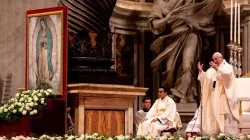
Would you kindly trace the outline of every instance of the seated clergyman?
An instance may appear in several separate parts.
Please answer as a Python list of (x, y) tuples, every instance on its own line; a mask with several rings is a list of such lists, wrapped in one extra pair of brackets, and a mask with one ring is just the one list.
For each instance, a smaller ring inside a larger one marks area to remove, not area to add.
[(176, 105), (173, 99), (168, 96), (168, 92), (169, 94), (170, 92), (169, 88), (165, 87), (166, 86), (161, 86), (158, 91), (158, 94), (160, 98), (156, 100), (152, 107), (149, 111), (146, 116), (146, 118), (143, 122), (139, 124), (137, 135), (140, 136), (144, 136), (148, 135), (155, 136), (160, 135), (162, 131), (172, 129), (179, 129), (177, 128), (181, 127), (181, 122), (179, 118), (178, 114), (176, 110)]
[(138, 128), (139, 124), (145, 120), (146, 118), (147, 113), (149, 110), (151, 106), (151, 99), (148, 97), (144, 97), (143, 100), (143, 109), (136, 112), (135, 116), (135, 120), (136, 130), (138, 130)]

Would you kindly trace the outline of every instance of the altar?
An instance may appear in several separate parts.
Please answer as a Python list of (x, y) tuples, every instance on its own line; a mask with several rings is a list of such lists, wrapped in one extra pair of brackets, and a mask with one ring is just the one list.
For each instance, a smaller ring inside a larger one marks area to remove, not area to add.
[(88, 84), (81, 83), (77, 84), (68, 84), (68, 106), (71, 106), (74, 111), (75, 131), (76, 135), (86, 134), (86, 133), (90, 134), (95, 133), (104, 134), (108, 136), (120, 135), (129, 134), (133, 134), (133, 109), (134, 103), (136, 96), (144, 96), (148, 89), (146, 88), (135, 87), (131, 86), (115, 85), (93, 84)]

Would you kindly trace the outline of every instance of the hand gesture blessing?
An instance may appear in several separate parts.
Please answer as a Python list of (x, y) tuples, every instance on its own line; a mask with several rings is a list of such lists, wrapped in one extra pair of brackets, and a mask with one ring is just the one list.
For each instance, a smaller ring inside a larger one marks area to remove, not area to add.
[(203, 64), (202, 64), (199, 62), (198, 61), (197, 67), (199, 71), (199, 72), (203, 71)]

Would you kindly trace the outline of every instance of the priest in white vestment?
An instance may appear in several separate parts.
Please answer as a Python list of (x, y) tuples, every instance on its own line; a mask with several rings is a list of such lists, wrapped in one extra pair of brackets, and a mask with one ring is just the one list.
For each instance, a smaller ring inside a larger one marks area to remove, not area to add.
[(203, 66), (199, 61), (198, 65), (199, 73), (198, 79), (201, 83), (202, 101), (202, 128), (205, 133), (209, 135), (215, 135), (219, 133), (224, 133), (230, 135), (234, 135), (238, 133), (238, 129), (239, 113), (238, 105), (234, 91), (235, 81), (235, 77), (232, 65), (228, 64), (223, 58), (221, 54), (217, 52), (213, 54), (213, 61), (209, 63), (211, 68), (205, 72), (202, 70)]
[(177, 118), (179, 118), (178, 114), (176, 110), (176, 105), (173, 99), (168, 96), (168, 92), (169, 94), (170, 92), (169, 88), (162, 86), (161, 86), (158, 91), (159, 96), (160, 98), (155, 101), (155, 102), (147, 114), (146, 117), (145, 122), (144, 120), (141, 124), (140, 122), (137, 133), (138, 136), (145, 136), (150, 135), (155, 137), (156, 136), (160, 135), (163, 130), (167, 130), (172, 129), (172, 128), (177, 129), (180, 127), (181, 127), (181, 122), (179, 119), (177, 122)]
[(199, 108), (196, 110), (195, 115), (192, 119), (188, 124), (186, 130), (187, 135), (189, 132), (192, 136), (194, 135), (198, 135), (198, 133), (200, 133), (201, 128), (200, 124), (201, 124), (200, 120), (202, 119), (200, 119), (201, 115), (201, 110), (199, 105)]
[(146, 118), (146, 116), (149, 110), (150, 110), (151, 104), (151, 99), (148, 97), (144, 97), (143, 100), (143, 109), (136, 112), (135, 115), (135, 120), (136, 130), (138, 130), (138, 128), (139, 124), (145, 120)]

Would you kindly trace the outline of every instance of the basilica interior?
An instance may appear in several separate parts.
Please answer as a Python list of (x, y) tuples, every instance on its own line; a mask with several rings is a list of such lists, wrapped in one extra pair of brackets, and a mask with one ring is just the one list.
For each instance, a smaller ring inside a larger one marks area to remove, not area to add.
[[(73, 130), (75, 134), (92, 133), (96, 132), (108, 135), (131, 134), (135, 134), (136, 130), (133, 119), (135, 112), (143, 108), (142, 100), (144, 96), (148, 96), (153, 102), (158, 99), (158, 90), (159, 86), (163, 85), (166, 78), (163, 73), (165, 65), (161, 65), (160, 70), (155, 72), (150, 63), (158, 56), (152, 52), (151, 47), (153, 43), (159, 36), (152, 32), (148, 24), (153, 5), (157, 0), (0, 0), (0, 33), (2, 36), (0, 40), (1, 51), (0, 60), (0, 97), (1, 103), (15, 96), (18, 91), (22, 90), (26, 87), (27, 65), (27, 25), (27, 15), (26, 11), (31, 10), (65, 6), (68, 8), (67, 19), (68, 30), (67, 37), (67, 55), (61, 57), (66, 57), (67, 62), (66, 73), (66, 90), (62, 98), (47, 104), (52, 106), (50, 109), (43, 111), (41, 119), (25, 120), (22, 124), (26, 124), (25, 131), (31, 131), (40, 135), (46, 132), (49, 134), (64, 134), (69, 130), (68, 123), (70, 117), (74, 126)], [(223, 10), (213, 18), (213, 24), (215, 28), (215, 34), (202, 40), (199, 60), (204, 64), (204, 69), (208, 69), (214, 52), (219, 52), (223, 55), (225, 60), (230, 61), (231, 53), (228, 46), (231, 42), (230, 35), (230, 0), (223, 0)], [(237, 77), (246, 76), (250, 70), (250, 50), (247, 45), (250, 45), (250, 0), (238, 0), (240, 7), (239, 11), (240, 19), (239, 26), (240, 42), (239, 46), (242, 50), (238, 60), (238, 66), (242, 71)], [(184, 127), (193, 117), (197, 108), (200, 104), (201, 97), (199, 83), (196, 79), (197, 93), (192, 101), (182, 102), (176, 98), (176, 105)], [(12, 127), (0, 124), (0, 130), (4, 129), (10, 131), (21, 126), (16, 125)], [(240, 129), (250, 132), (250, 123), (242, 125)], [(46, 129), (38, 128), (38, 126), (47, 127), (52, 123), (56, 125)], [(246, 105), (242, 111), (250, 111), (250, 107)], [(88, 43), (98, 47), (95, 49), (88, 47)], [(110, 125), (110, 129), (102, 129), (106, 125)], [(203, 0), (193, 0), (194, 3), (198, 3)], [(22, 130), (16, 133), (23, 134)], [(244, 116), (243, 120), (249, 118)], [(179, 130), (184, 133), (185, 130)], [(115, 123), (116, 127), (112, 127)]]

